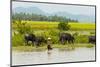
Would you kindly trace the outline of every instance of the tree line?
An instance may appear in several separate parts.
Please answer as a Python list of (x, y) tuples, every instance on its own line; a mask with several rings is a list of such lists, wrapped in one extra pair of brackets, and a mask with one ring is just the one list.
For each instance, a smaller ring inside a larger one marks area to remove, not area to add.
[(12, 15), (12, 19), (15, 20), (23, 20), (36, 21), (45, 21), (58, 22), (78, 22), (78, 20), (73, 20), (75, 19), (68, 18), (61, 16), (54, 15), (50, 16), (46, 16), (41, 14), (37, 14), (31, 13), (33, 14), (25, 13), (13, 13)]

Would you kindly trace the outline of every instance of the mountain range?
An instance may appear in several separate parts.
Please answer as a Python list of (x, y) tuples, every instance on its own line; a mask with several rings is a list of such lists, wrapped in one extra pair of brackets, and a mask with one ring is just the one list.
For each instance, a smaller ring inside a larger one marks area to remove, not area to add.
[(50, 12), (47, 13), (37, 7), (14, 7), (16, 8), (12, 8), (12, 12), (15, 13), (20, 13), (20, 12), (32, 14), (32, 13), (45, 15), (48, 16), (55, 15), (59, 16), (63, 16), (67, 18), (69, 18), (80, 21), (81, 22), (95, 22), (95, 16), (91, 15), (92, 16), (84, 15), (79, 14), (81, 15), (73, 14), (69, 13), (64, 11), (65, 12), (61, 12), (57, 11), (59, 12), (49, 13)]

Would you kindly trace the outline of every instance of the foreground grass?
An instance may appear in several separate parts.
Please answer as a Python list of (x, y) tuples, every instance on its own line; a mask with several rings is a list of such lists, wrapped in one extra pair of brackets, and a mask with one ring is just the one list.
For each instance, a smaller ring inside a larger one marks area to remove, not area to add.
[[(58, 25), (59, 22), (54, 22), (40, 21), (21, 21), (23, 22), (27, 22), (27, 25), (30, 25), (32, 29), (44, 29), (42, 30), (47, 29), (57, 29)], [(73, 22), (69, 22), (70, 27), (71, 26), (70, 30), (95, 30), (95, 23), (85, 23), (87, 22), (79, 23), (81, 22), (77, 23)], [(16, 24), (12, 24), (13, 29), (14, 29), (18, 28), (16, 26)]]
[[(21, 52), (25, 52), (38, 51), (42, 51), (47, 50), (47, 46), (45, 45), (46, 46), (42, 46), (37, 48), (33, 46), (22, 46), (12, 47), (12, 50), (15, 51)], [(59, 48), (63, 49), (61, 48), (71, 49), (71, 50), (76, 48), (83, 47), (91, 48), (95, 46), (94, 44), (73, 44), (75, 45), (71, 44), (64, 45), (58, 44), (53, 44), (52, 47), (55, 48)]]

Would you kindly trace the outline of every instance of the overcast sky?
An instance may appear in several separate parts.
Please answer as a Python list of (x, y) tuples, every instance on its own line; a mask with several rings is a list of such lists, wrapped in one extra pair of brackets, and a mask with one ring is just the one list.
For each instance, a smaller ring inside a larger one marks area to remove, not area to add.
[(47, 13), (60, 12), (67, 12), (72, 14), (85, 15), (93, 15), (94, 17), (95, 13), (95, 7), (85, 6), (80, 6), (76, 5), (78, 6), (74, 5), (69, 5), (55, 4), (50, 4), (42, 3), (38, 3), (30, 2), (32, 3), (28, 2), (12, 2), (12, 8), (19, 7), (26, 7), (24, 8), (29, 7), (37, 7), (43, 11)]

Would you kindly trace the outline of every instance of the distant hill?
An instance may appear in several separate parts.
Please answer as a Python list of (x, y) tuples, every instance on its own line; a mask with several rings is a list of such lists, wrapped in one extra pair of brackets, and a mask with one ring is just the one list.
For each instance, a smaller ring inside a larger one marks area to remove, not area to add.
[(45, 14), (43, 11), (36, 7), (26, 7), (28, 8), (22, 7), (15, 7), (17, 8), (13, 8), (13, 13), (20, 13), (20, 12), (32, 14), (31, 13), (41, 14)]
[(90, 15), (92, 16), (82, 15), (78, 15), (72, 14), (65, 12), (58, 12), (53, 14), (60, 16), (65, 16), (65, 17), (73, 19), (78, 20), (81, 22), (95, 22), (95, 16)]
[(13, 13), (21, 13), (19, 12), (27, 13), (32, 14), (30, 13), (40, 14), (48, 16), (53, 15), (61, 16), (65, 16), (65, 17), (69, 18), (80, 21), (81, 22), (95, 22), (95, 16), (90, 15), (92, 16), (82, 15), (77, 15), (66, 12), (58, 12), (50, 14), (48, 13), (50, 12), (46, 13), (37, 7), (25, 7), (27, 8), (23, 7), (15, 7), (17, 8), (13, 8)]

